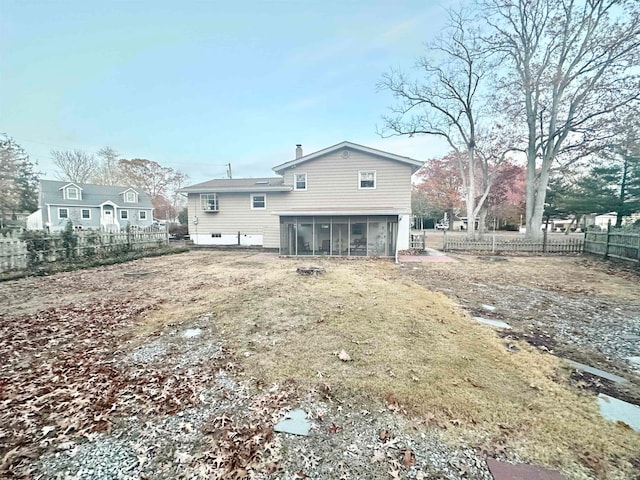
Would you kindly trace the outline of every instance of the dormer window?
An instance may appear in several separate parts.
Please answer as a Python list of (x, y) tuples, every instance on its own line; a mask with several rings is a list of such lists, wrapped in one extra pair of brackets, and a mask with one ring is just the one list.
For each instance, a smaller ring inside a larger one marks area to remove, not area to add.
[(135, 191), (131, 190), (125, 192), (124, 197), (124, 201), (127, 203), (137, 203), (137, 195)]
[(72, 186), (68, 186), (70, 187), (66, 187), (65, 191), (66, 195), (66, 199), (73, 200), (79, 200), (80, 198), (80, 189), (76, 187)]

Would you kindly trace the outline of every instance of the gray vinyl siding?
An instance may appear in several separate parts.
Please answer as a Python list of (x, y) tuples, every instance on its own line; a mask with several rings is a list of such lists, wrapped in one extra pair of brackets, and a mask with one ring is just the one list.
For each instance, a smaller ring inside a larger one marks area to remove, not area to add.
[[(294, 185), (294, 173), (307, 173), (307, 189), (303, 191), (293, 191), (288, 194), (288, 210), (329, 210), (336, 209), (369, 210), (392, 209), (407, 213), (411, 212), (411, 184), (412, 166), (360, 152), (349, 150), (349, 157), (345, 159), (339, 151), (302, 163), (293, 168), (287, 169), (284, 174), (284, 185)], [(376, 170), (376, 189), (359, 189), (359, 171)]]
[[(255, 210), (251, 208), (251, 193), (218, 193), (218, 212), (206, 212), (202, 209), (200, 201), (200, 194), (188, 194), (189, 230), (190, 234), (208, 234), (219, 233), (225, 235), (234, 235), (239, 232), (244, 235), (263, 235), (263, 246), (267, 248), (279, 248), (279, 217), (272, 212), (276, 210), (282, 210), (287, 204), (286, 197), (291, 194), (287, 192), (266, 192), (266, 210)], [(198, 225), (194, 223), (194, 217), (198, 217)]]
[[(70, 219), (74, 226), (79, 226), (85, 229), (101, 229), (101, 207), (64, 205), (45, 205), (42, 210), (43, 218), (43, 225), (50, 221), (50, 229), (54, 231), (64, 229)], [(119, 223), (121, 228), (125, 228), (128, 222), (131, 226), (146, 227), (151, 226), (153, 222), (151, 209), (127, 207), (129, 208), (117, 208), (116, 219)], [(58, 219), (58, 208), (66, 208), (68, 211), (68, 219)], [(121, 220), (119, 210), (127, 210), (129, 213), (129, 220)], [(147, 219), (143, 220), (139, 220), (139, 213), (142, 209), (147, 212)], [(90, 210), (90, 219), (82, 219), (82, 210)], [(50, 208), (52, 219), (47, 219), (47, 212)]]

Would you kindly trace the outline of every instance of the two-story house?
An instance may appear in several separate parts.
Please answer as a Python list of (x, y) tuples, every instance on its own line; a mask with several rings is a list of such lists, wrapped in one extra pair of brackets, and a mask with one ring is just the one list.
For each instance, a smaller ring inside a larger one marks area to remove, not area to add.
[(188, 194), (189, 230), (192, 241), (198, 245), (254, 245), (279, 250), (281, 255), (395, 256), (396, 251), (409, 248), (411, 205), (411, 177), (423, 164), (419, 161), (346, 141), (304, 156), (300, 144), (296, 149), (296, 158), (274, 167), (277, 177), (213, 180), (184, 188), (182, 192)]
[(40, 180), (39, 190), (39, 208), (27, 218), (27, 229), (45, 229), (51, 231), (63, 230), (70, 220), (75, 228), (88, 229), (98, 229), (119, 231), (129, 225), (139, 227), (147, 227), (153, 224), (153, 207), (150, 197), (139, 189), (123, 186), (113, 186), (85, 184), (63, 181)]

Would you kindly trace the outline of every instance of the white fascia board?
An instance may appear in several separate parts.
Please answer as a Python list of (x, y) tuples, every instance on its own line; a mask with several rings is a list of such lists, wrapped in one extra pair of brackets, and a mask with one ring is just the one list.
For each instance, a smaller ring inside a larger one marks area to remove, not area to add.
[(213, 187), (211, 188), (201, 188), (193, 190), (186, 189), (180, 191), (183, 193), (192, 194), (221, 193), (251, 193), (274, 192), (288, 192), (293, 190), (293, 186), (271, 187), (259, 186), (253, 187), (220, 188)]
[(338, 210), (314, 211), (273, 211), (272, 214), (282, 216), (361, 216), (384, 215), (408, 215), (411, 211), (399, 209), (393, 209), (391, 210), (356, 210), (342, 211)]
[(286, 169), (329, 153), (345, 148), (350, 148), (354, 150), (363, 152), (395, 161), (410, 164), (416, 171), (424, 165), (424, 162), (407, 157), (397, 155), (346, 141), (345, 141), (338, 144), (321, 150), (299, 158), (273, 167), (273, 171), (279, 174)]

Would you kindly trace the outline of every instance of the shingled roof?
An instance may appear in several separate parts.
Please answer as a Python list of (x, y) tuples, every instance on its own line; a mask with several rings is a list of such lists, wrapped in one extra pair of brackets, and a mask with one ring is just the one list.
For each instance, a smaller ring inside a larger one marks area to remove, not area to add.
[(292, 186), (285, 186), (283, 177), (266, 177), (262, 178), (249, 178), (227, 179), (215, 179), (198, 184), (183, 188), (180, 192), (187, 193), (193, 193), (210, 192), (214, 193), (221, 192), (254, 192), (277, 191), (292, 191)]
[[(73, 205), (98, 206), (107, 201), (113, 202), (116, 206), (132, 206), (133, 208), (148, 209), (152, 209), (153, 207), (150, 197), (140, 189), (126, 186), (84, 184), (75, 182), (63, 181), (40, 180), (40, 191), (41, 207), (47, 204), (64, 205)], [(78, 186), (82, 191), (82, 200), (64, 199), (62, 193), (62, 188), (72, 184)], [(123, 202), (122, 193), (130, 189), (134, 190), (138, 195), (138, 203), (134, 204)]]

